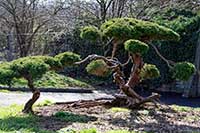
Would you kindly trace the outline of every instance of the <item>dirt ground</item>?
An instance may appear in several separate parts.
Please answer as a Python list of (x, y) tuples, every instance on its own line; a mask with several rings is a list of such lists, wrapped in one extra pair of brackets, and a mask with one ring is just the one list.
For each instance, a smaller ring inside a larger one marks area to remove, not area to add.
[[(160, 108), (156, 108), (153, 106), (148, 106), (143, 108), (139, 110), (132, 110), (117, 108), (106, 108), (102, 106), (93, 107), (87, 108), (70, 108), (64, 104), (59, 105), (55, 105), (38, 108), (36, 109), (37, 115), (39, 115), (41, 119), (40, 124), (42, 128), (48, 130), (55, 131), (62, 128), (66, 128), (68, 130), (73, 129), (78, 130), (92, 128), (96, 128), (100, 132), (104, 132), (110, 130), (122, 130), (120, 129), (126, 130), (133, 131), (156, 132), (163, 133), (168, 132), (166, 133), (191, 132), (200, 132), (200, 109), (188, 108), (184, 108), (177, 106), (172, 106), (160, 105)], [(61, 118), (55, 117), (56, 112), (67, 112), (73, 114), (73, 116), (67, 116), (68, 119), (63, 119), (66, 116), (61, 116)], [(84, 120), (80, 119), (84, 118)], [(71, 119), (68, 118), (71, 117)], [(76, 119), (73, 118), (76, 117)]]

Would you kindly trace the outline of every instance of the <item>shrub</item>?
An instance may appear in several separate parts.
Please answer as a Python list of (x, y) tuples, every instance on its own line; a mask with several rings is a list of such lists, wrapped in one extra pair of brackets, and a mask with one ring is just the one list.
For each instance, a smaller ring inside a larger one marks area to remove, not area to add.
[(106, 63), (102, 60), (95, 60), (91, 62), (87, 65), (86, 69), (88, 73), (98, 76), (105, 77), (109, 76), (111, 73), (111, 71), (108, 67)]
[(10, 68), (11, 63), (5, 62), (3, 63), (1, 63), (0, 66), (0, 83), (6, 85), (11, 85), (13, 78), (17, 76), (16, 73), (12, 70)]
[(70, 52), (65, 52), (60, 54), (59, 54), (55, 56), (55, 60), (56, 58), (59, 62), (60, 60), (60, 62), (62, 66), (62, 67), (69, 66), (73, 65), (75, 61), (76, 62), (82, 60), (80, 59), (80, 55)]
[(189, 80), (189, 79), (195, 71), (195, 67), (192, 63), (186, 62), (178, 62), (180, 63), (176, 63), (174, 67), (172, 69), (174, 79), (175, 78), (178, 80), (186, 81)]
[(150, 47), (146, 44), (138, 40), (135, 40), (131, 39), (125, 42), (125, 50), (129, 51), (130, 53), (134, 54), (138, 53), (143, 55), (146, 54), (149, 48)]
[(44, 61), (44, 63), (48, 64), (50, 67), (50, 69), (57, 69), (61, 68), (62, 65), (58, 59), (50, 56), (32, 56), (29, 58), (34, 59), (40, 59)]
[(155, 66), (157, 65), (149, 64), (145, 64), (141, 70), (140, 75), (141, 78), (144, 79), (149, 79), (158, 78), (160, 75), (159, 69)]
[(12, 70), (22, 77), (31, 76), (32, 79), (39, 78), (41, 78), (43, 74), (45, 74), (49, 69), (50, 68), (48, 64), (46, 64), (43, 60), (39, 58), (25, 57), (23, 58), (22, 58), (15, 60), (11, 63), (11, 70)]

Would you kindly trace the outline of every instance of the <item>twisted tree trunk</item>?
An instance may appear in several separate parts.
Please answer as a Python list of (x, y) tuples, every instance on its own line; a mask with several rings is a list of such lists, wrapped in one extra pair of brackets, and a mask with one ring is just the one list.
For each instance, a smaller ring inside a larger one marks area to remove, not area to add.
[(32, 107), (35, 102), (39, 99), (40, 95), (40, 91), (34, 87), (32, 78), (28, 76), (26, 77), (28, 78), (26, 78), (28, 82), (28, 85), (33, 94), (32, 98), (28, 100), (28, 101), (25, 105), (23, 111), (25, 113), (33, 113)]
[[(134, 87), (141, 82), (140, 75), (139, 75), (141, 70), (143, 67), (143, 60), (140, 54), (133, 54), (135, 55), (131, 55), (132, 61), (134, 65), (133, 65), (131, 73), (128, 81), (125, 80), (123, 72), (121, 71), (121, 67), (122, 67), (129, 62), (129, 58), (128, 61), (126, 63), (122, 64), (117, 60), (115, 60), (111, 58), (107, 58), (103, 56), (94, 55), (90, 55), (83, 60), (79, 62), (74, 63), (77, 64), (81, 64), (88, 61), (96, 60), (100, 59), (104, 60), (109, 67), (110, 68), (111, 68), (113, 72), (114, 82), (118, 85), (121, 92), (120, 94), (114, 95), (114, 98), (110, 99), (105, 98), (94, 102), (96, 100), (91, 101), (79, 101), (74, 105), (79, 106), (79, 104), (81, 107), (83, 103), (84, 107), (86, 103), (84, 102), (87, 102), (87, 104), (91, 103), (92, 106), (101, 104), (101, 105), (105, 104), (106, 105), (117, 106), (121, 106), (131, 108), (138, 108), (145, 103), (150, 102), (156, 103), (160, 97), (160, 95), (158, 94), (153, 94), (150, 96), (146, 98), (144, 98), (139, 95), (134, 91)], [(70, 103), (68, 103), (73, 105), (75, 104)]]
[[(115, 103), (120, 103), (120, 105), (128, 103), (127, 107), (128, 106), (130, 108), (136, 108), (143, 104), (147, 102), (151, 102), (155, 103), (155, 101), (161, 96), (157, 94), (153, 94), (153, 95), (146, 98), (144, 98), (139, 95), (133, 90), (137, 84), (138, 85), (141, 81), (140, 75), (140, 72), (144, 65), (143, 60), (140, 54), (135, 54), (131, 56), (134, 65), (133, 65), (131, 73), (128, 81), (126, 83), (125, 80), (123, 78), (122, 71), (121, 73), (120, 68), (117, 69), (114, 75), (114, 79), (117, 84), (118, 84), (120, 89), (126, 96), (127, 97), (121, 97), (116, 98)], [(119, 102), (116, 102), (117, 101)]]

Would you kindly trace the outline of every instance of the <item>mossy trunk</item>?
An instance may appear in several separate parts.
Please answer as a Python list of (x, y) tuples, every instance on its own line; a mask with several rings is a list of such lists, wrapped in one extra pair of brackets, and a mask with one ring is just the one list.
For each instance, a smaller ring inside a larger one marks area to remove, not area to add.
[(184, 95), (182, 96), (189, 97), (200, 97), (200, 36), (199, 34), (199, 39), (198, 39), (196, 52), (195, 59), (195, 66), (197, 70), (196, 72), (191, 78), (185, 85), (184, 87), (185, 89)]
[(28, 101), (25, 105), (23, 111), (25, 113), (33, 113), (32, 107), (35, 102), (39, 99), (40, 95), (40, 91), (34, 87), (32, 78), (28, 77), (26, 78), (28, 82), (28, 85), (33, 94), (32, 98), (28, 100)]

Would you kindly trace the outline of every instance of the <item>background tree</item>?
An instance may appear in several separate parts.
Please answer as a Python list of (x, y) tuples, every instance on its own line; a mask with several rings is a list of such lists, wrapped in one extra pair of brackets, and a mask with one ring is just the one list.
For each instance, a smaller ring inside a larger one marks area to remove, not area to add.
[[(174, 9), (170, 9), (165, 11), (154, 16), (153, 20), (161, 25), (165, 26), (172, 29), (178, 33), (180, 34), (181, 38), (179, 42), (157, 42), (158, 49), (161, 51), (162, 55), (167, 56), (168, 56), (169, 59), (178, 61), (185, 60), (191, 62), (195, 62), (195, 57), (198, 45), (199, 34), (200, 22), (200, 18), (198, 14), (194, 12), (188, 10)], [(163, 73), (161, 78), (159, 79), (160, 81), (156, 80), (154, 83), (158, 85), (158, 84), (168, 84), (168, 86), (164, 85), (163, 85), (163, 89), (168, 90), (170, 90), (167, 88), (172, 88), (171, 91), (174, 91), (184, 93), (185, 97), (187, 95), (189, 96), (188, 91), (189, 93), (190, 88), (191, 88), (195, 89), (193, 87), (188, 87), (188, 83), (186, 82), (176, 82), (176, 84), (172, 78), (170, 78), (169, 68), (167, 70), (162, 61), (157, 58), (153, 57), (156, 53), (152, 51), (150, 51), (152, 56), (147, 56), (147, 60), (154, 62), (159, 68), (161, 68), (162, 73)], [(173, 50), (173, 54), (167, 55), (169, 54)], [(194, 95), (198, 96), (197, 93)], [(197, 69), (198, 71), (198, 67), (196, 67)]]
[[(42, 2), (38, 0), (2, 0), (0, 3), (0, 7), (2, 11), (0, 17), (1, 21), (8, 27), (8, 30), (13, 28), (14, 30), (14, 34), (16, 38), (17, 42), (17, 46), (14, 48), (18, 48), (19, 54), (20, 57), (24, 57), (28, 55), (33, 44), (34, 39), (37, 34), (43, 32), (40, 30), (52, 20), (56, 18), (55, 17), (62, 8), (63, 4), (61, 1), (56, 1), (56, 3), (52, 3), (56, 5), (51, 5), (50, 4), (46, 2)], [(7, 33), (11, 34), (10, 32)]]
[(197, 45), (195, 59), (195, 65), (197, 69), (196, 73), (192, 76), (189, 82), (188, 82), (184, 85), (185, 91), (184, 96), (187, 97), (199, 97), (200, 95), (200, 51), (199, 53), (200, 49), (200, 36), (197, 43)]

